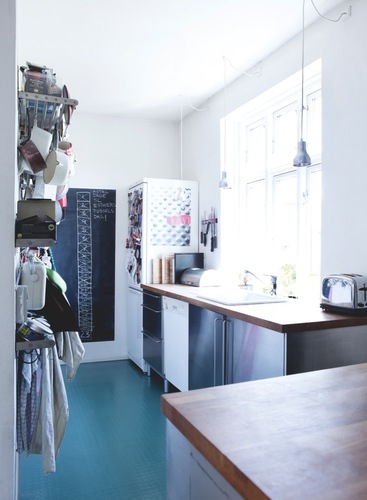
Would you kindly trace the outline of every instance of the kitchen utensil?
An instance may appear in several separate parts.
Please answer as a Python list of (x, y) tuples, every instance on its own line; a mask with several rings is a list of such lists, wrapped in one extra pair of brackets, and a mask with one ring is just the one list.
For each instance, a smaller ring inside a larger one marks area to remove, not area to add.
[(210, 221), (208, 221), (210, 220), (206, 221), (206, 228), (204, 234), (204, 246), (206, 246), (207, 242), (207, 236), (209, 232), (210, 225)]
[(18, 146), (18, 150), (26, 163), (30, 168), (35, 175), (48, 167), (47, 166), (45, 161), (37, 147), (31, 139), (29, 139), (24, 143)]
[[(75, 156), (72, 144), (71, 142), (63, 140), (58, 143), (58, 146), (57, 151), (63, 152), (67, 158), (68, 170), (69, 170), (68, 174), (68, 178), (74, 176), (75, 172)], [(67, 160), (64, 158), (62, 162), (63, 163)]]
[(214, 250), (214, 226), (213, 217), (213, 213), (211, 213), (211, 242), (210, 249), (212, 253)]
[(216, 229), (217, 219), (215, 215), (215, 208), (213, 211), (214, 220), (213, 227), (213, 243), (214, 249), (217, 248), (217, 242)]
[(36, 122), (32, 129), (31, 134), (31, 139), (36, 146), (43, 158), (46, 159), (49, 153), (52, 137), (51, 133), (37, 126)]
[(205, 235), (206, 225), (206, 211), (204, 211), (204, 215), (202, 220), (201, 221), (201, 231), (200, 240), (202, 244), (206, 245), (206, 239)]
[(215, 210), (213, 206), (211, 209), (210, 219), (211, 227), (211, 252), (213, 252), (216, 247), (215, 228), (216, 221), (215, 216)]
[(57, 186), (65, 184), (68, 176), (68, 168), (67, 157), (62, 153), (52, 150), (47, 157), (46, 162), (47, 168), (43, 172), (43, 179), (45, 184), (49, 184)]

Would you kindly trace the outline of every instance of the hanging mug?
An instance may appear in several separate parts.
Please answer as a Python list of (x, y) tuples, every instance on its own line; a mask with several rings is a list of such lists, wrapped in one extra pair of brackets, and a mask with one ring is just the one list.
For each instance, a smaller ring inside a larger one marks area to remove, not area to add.
[(68, 177), (68, 172), (69, 170), (67, 161), (65, 161), (66, 157), (64, 154), (54, 150), (52, 150), (46, 159), (46, 163), (47, 167), (43, 172), (43, 179), (45, 184), (49, 184), (57, 186), (65, 184)]
[(39, 151), (37, 147), (32, 140), (29, 140), (24, 143), (18, 146), (18, 150), (22, 156), (25, 162), (34, 174), (36, 174), (47, 168), (46, 162)]
[(67, 158), (68, 167), (69, 169), (68, 178), (69, 178), (75, 174), (75, 155), (73, 149), (72, 143), (68, 141), (63, 140), (58, 143), (58, 145), (57, 150), (65, 154)]

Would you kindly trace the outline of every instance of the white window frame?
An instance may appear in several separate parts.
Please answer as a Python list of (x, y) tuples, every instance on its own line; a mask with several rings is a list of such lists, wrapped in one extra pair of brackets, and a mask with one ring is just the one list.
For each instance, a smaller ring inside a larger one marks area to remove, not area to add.
[[(224, 136), (227, 141), (226, 148), (222, 147), (222, 163), (227, 165), (227, 175), (232, 188), (230, 193), (223, 190), (221, 202), (223, 217), (222, 241), (233, 238), (229, 228), (238, 227), (238, 243), (236, 253), (237, 268), (233, 270), (233, 248), (227, 244), (223, 245), (221, 268), (227, 272), (233, 272), (239, 277), (243, 270), (249, 268), (246, 258), (246, 247), (250, 244), (247, 240), (245, 218), (246, 220), (246, 183), (265, 181), (267, 240), (266, 245), (271, 249), (271, 228), (272, 184), (279, 175), (296, 175), (298, 207), (297, 214), (297, 227), (302, 229), (297, 238), (297, 256), (296, 260), (297, 276), (297, 287), (295, 294), (301, 298), (303, 291), (309, 293), (317, 293), (319, 282), (319, 276), (316, 272), (312, 288), (305, 277), (310, 274), (311, 257), (308, 245), (310, 238), (310, 218), (308, 202), (308, 186), (313, 174), (321, 171), (321, 152), (308, 149), (312, 160), (311, 167), (295, 168), (292, 164), (300, 131), (300, 99), (301, 95), (300, 76), (298, 73), (226, 116), (226, 121), (222, 120), (221, 126), (222, 146)], [(272, 141), (274, 136), (274, 115), (288, 109), (297, 110), (298, 120), (298, 128), (293, 152), (288, 160), (284, 158), (280, 159), (274, 152)], [(258, 171), (250, 172), (245, 167), (247, 159), (246, 142), (242, 139), (250, 126), (262, 123), (266, 121), (266, 136), (268, 156), (266, 169), (262, 174)], [(312, 99), (321, 97), (321, 62), (320, 60), (305, 68), (305, 79), (304, 140), (307, 140), (307, 132), (309, 124), (309, 110), (313, 103)], [(274, 274), (269, 258), (269, 269), (264, 261), (262, 269), (250, 269), (260, 274), (267, 273)], [(226, 162), (223, 157), (223, 151), (227, 151)], [(224, 263), (231, 263), (231, 269)], [(227, 130), (223, 134), (225, 123)], [(320, 248), (318, 252), (320, 262)]]

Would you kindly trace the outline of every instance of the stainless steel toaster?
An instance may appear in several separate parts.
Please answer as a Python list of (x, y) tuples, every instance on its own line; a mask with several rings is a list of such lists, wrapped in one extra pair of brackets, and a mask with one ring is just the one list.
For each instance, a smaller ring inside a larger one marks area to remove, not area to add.
[(322, 281), (321, 298), (321, 302), (320, 306), (325, 310), (354, 315), (367, 315), (367, 276), (363, 276), (358, 274), (334, 274), (325, 277)]

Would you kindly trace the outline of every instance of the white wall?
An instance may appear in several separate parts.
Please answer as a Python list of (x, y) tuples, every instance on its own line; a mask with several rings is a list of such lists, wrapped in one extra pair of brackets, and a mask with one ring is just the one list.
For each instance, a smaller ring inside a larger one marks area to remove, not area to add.
[[(195, 111), (184, 120), (183, 129), (183, 173), (185, 179), (190, 179), (199, 181), (199, 214), (201, 218), (205, 215), (208, 216), (212, 205), (219, 211), (220, 199), (220, 191), (218, 187), (220, 179), (220, 134), (219, 121), (223, 112), (223, 100), (218, 97), (213, 98), (201, 107), (205, 111)], [(201, 243), (198, 250), (204, 253), (205, 258), (204, 263), (206, 268), (218, 268), (222, 249), (220, 243), (214, 252), (210, 252), (210, 244), (204, 247)], [(220, 241), (220, 215), (219, 218), (219, 234), (218, 241)]]
[(2, 241), (1, 294), (0, 364), (1, 368), (0, 385), (0, 399), (1, 403), (0, 422), (0, 497), (6, 499), (16, 498), (16, 488), (15, 424), (15, 369), (14, 334), (15, 324), (14, 301), (14, 254), (15, 188), (16, 156), (16, 51), (16, 12), (14, 0), (6, 0), (0, 3), (0, 32), (1, 64), (0, 93), (1, 97), (0, 144), (0, 160), (1, 172), (0, 195), (1, 203), (0, 232)]
[[(367, 274), (367, 232), (365, 228), (365, 204), (367, 184), (367, 162), (365, 152), (367, 105), (366, 91), (367, 87), (367, 36), (365, 27), (367, 22), (367, 2), (363, 0), (353, 0), (343, 4), (330, 13), (330, 17), (335, 18), (348, 6), (352, 5), (352, 17), (336, 24), (321, 19), (305, 31), (305, 61), (306, 65), (321, 57), (322, 62), (323, 124), (323, 156), (322, 249), (321, 276), (334, 272), (353, 272)], [(184, 170), (186, 178), (195, 177), (200, 181), (200, 213), (213, 204), (219, 205), (221, 196), (231, 197), (231, 192), (220, 192), (218, 185), (220, 177), (220, 139), (219, 128), (224, 109), (224, 97), (222, 91), (201, 107), (207, 107), (206, 111), (192, 113), (184, 122), (183, 136), (184, 140)], [(261, 76), (252, 78), (241, 76), (232, 84), (227, 87), (227, 112), (234, 110), (300, 69), (301, 39), (299, 35), (261, 62)], [(206, 247), (206, 262), (215, 267), (219, 264), (220, 253), (230, 261), (235, 255), (236, 231), (246, 229), (233, 227), (233, 240), (220, 241), (220, 249), (212, 255)]]
[(125, 245), (127, 233), (127, 187), (144, 177), (179, 178), (178, 143), (178, 124), (155, 121), (127, 119), (83, 114), (82, 107), (82, 96), (74, 96), (81, 102), (73, 115), (69, 133), (76, 155), (76, 174), (69, 183), (71, 187), (110, 189), (116, 189), (116, 278), (115, 301), (115, 340), (110, 342), (85, 343), (86, 353), (84, 361), (97, 361), (127, 358), (126, 336), (127, 294), (127, 284), (125, 268)]
[(338, 30), (332, 30), (333, 26), (329, 26), (325, 36), (329, 43), (323, 42), (323, 144), (323, 213), (322, 236), (322, 268), (324, 275), (333, 272), (352, 272), (367, 274), (367, 260), (366, 256), (367, 234), (365, 227), (365, 205), (367, 185), (367, 160), (365, 155), (367, 124), (367, 100), (366, 96), (367, 82), (367, 35), (366, 31), (367, 15), (367, 2), (363, 0), (356, 0), (351, 3), (353, 7), (352, 17), (341, 25)]

